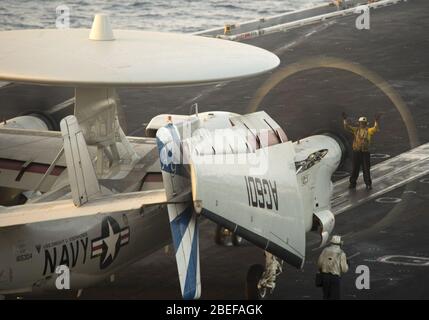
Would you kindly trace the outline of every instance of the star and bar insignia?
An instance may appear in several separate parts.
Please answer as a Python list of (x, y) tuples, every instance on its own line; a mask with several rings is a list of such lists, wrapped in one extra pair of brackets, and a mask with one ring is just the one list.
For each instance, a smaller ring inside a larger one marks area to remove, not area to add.
[(111, 217), (105, 217), (102, 222), (101, 233), (101, 237), (95, 239), (91, 241), (91, 258), (101, 257), (100, 260), (100, 269), (105, 269), (114, 261), (117, 256), (119, 252), (121, 247), (126, 245), (129, 243), (130, 235), (130, 231), (129, 227), (121, 228), (117, 221)]

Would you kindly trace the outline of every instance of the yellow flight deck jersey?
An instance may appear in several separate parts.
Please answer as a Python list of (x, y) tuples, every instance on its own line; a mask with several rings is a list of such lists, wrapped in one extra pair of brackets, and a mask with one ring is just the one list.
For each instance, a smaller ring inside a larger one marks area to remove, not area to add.
[(366, 128), (354, 127), (348, 124), (347, 121), (344, 121), (344, 127), (347, 131), (351, 132), (354, 136), (353, 146), (353, 150), (356, 151), (368, 152), (369, 150), (370, 145), (372, 137), (379, 129), (378, 128), (378, 124), (376, 120), (374, 126), (370, 128)]

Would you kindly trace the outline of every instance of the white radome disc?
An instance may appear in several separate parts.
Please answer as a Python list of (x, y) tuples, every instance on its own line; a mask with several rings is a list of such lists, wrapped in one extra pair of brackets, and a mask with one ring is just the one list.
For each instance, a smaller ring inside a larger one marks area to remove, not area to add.
[(16, 82), (78, 87), (98, 87), (169, 86), (216, 82), (256, 75), (273, 69), (279, 65), (279, 58), (269, 51), (256, 47), (231, 41), (190, 35), (140, 31), (113, 30), (114, 39), (110, 41), (95, 41), (89, 39), (90, 29), (42, 29), (36, 30), (0, 31), (0, 80)]

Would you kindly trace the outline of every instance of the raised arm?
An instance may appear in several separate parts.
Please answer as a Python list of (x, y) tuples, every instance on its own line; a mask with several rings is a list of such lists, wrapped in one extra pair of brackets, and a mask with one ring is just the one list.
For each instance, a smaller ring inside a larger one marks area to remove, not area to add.
[(352, 126), (348, 123), (347, 115), (343, 112), (342, 114), (343, 120), (343, 125), (345, 130), (350, 132), (354, 134), (354, 132), (355, 132), (357, 128)]
[(374, 126), (370, 128), (369, 129), (370, 133), (373, 134), (379, 131), (379, 124), (381, 116), (381, 115), (379, 112), (377, 115), (376, 113), (375, 119)]

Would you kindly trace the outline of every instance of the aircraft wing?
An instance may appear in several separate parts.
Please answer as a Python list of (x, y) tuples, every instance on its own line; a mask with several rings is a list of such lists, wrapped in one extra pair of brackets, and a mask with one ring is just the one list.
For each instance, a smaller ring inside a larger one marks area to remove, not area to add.
[(72, 199), (54, 201), (50, 202), (45, 202), (7, 207), (0, 208), (0, 227), (6, 227), (26, 224), (87, 216), (99, 214), (112, 214), (118, 212), (127, 212), (140, 209), (147, 206), (162, 204), (167, 202), (164, 188), (157, 190), (109, 195), (92, 200), (79, 207), (75, 206)]
[(363, 189), (365, 186), (358, 187), (356, 191), (350, 191), (348, 188), (349, 182), (348, 177), (340, 180), (334, 184), (334, 191), (332, 201), (332, 212), (336, 215), (358, 206), (410, 182), (429, 174), (429, 142), (401, 154), (388, 160), (382, 162), (372, 167), (371, 172), (373, 183), (373, 189), (369, 192)]
[[(22, 190), (33, 190), (47, 170), (63, 146), (63, 138), (60, 131), (47, 131), (11, 128), (0, 128), (0, 187), (10, 188), (14, 188)], [(39, 191), (45, 192), (49, 191), (52, 185), (63, 171), (66, 170), (66, 160), (63, 153), (56, 163), (54, 168), (41, 186), (39, 186)], [(140, 148), (147, 144), (151, 146), (152, 138), (127, 137), (131, 144)], [(95, 158), (97, 150), (95, 146), (88, 146), (88, 150), (91, 158)]]
[[(32, 190), (37, 184), (62, 147), (63, 141), (60, 132), (31, 130), (8, 128), (0, 128), (0, 187), (13, 188), (24, 190)], [(63, 156), (57, 162), (55, 167), (46, 179), (45, 188), (42, 187), (41, 191), (46, 192), (59, 175), (66, 169), (66, 164)]]

